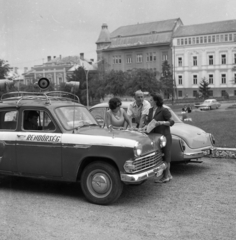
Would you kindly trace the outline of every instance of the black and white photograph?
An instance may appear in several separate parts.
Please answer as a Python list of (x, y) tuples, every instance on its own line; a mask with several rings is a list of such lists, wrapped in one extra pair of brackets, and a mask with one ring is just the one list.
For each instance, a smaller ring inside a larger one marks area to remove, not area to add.
[(236, 1), (231, 0), (60, 0), (0, 0), (0, 240), (203, 240), (234, 240), (236, 236), (236, 16)]

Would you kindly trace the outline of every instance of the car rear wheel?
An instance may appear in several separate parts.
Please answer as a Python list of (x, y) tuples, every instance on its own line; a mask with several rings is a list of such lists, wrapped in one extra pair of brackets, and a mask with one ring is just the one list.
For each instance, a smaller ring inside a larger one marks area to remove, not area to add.
[(107, 163), (103, 162), (95, 162), (88, 165), (84, 170), (81, 177), (81, 184), (82, 190), (87, 200), (93, 203), (103, 205), (107, 205), (112, 203), (116, 201), (120, 196), (123, 190), (123, 182), (121, 182), (119, 174), (115, 167)]

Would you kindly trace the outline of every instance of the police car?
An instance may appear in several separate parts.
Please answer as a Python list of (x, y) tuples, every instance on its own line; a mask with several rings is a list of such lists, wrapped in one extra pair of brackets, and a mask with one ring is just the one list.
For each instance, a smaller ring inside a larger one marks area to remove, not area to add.
[(77, 96), (70, 93), (62, 92), (41, 92), (37, 93), (19, 92), (15, 92), (2, 95), (0, 103), (0, 174), (48, 179), (53, 180), (72, 182), (80, 182), (84, 194), (88, 201), (97, 204), (109, 204), (117, 200), (121, 194), (124, 184), (140, 184), (154, 175), (161, 176), (166, 166), (162, 159), (161, 147), (165, 147), (166, 141), (163, 135), (148, 136), (142, 133), (128, 130), (124, 131), (112, 129), (105, 129), (101, 127), (85, 106), (79, 103)]

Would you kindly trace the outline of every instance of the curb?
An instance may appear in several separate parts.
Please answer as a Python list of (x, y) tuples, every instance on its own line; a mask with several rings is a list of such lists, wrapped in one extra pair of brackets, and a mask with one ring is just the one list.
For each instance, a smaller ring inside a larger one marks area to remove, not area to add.
[(212, 153), (211, 157), (214, 158), (223, 158), (236, 159), (236, 148), (215, 148), (212, 152)]

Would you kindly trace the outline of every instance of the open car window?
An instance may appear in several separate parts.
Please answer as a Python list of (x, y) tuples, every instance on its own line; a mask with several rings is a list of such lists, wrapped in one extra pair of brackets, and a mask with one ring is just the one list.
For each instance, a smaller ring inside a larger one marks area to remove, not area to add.
[(31, 109), (29, 110), (25, 110), (23, 113), (23, 127), (22, 125), (23, 130), (30, 131), (43, 131), (47, 132), (50, 131), (54, 131), (56, 128), (54, 123), (48, 113), (42, 110), (35, 110)]

